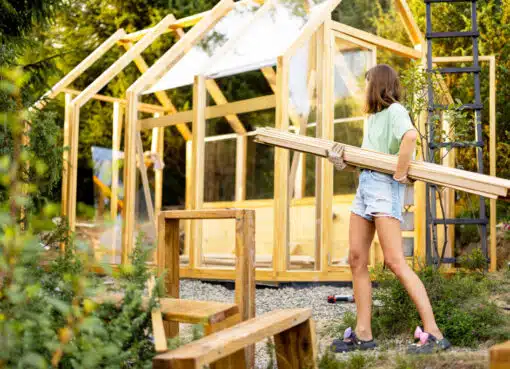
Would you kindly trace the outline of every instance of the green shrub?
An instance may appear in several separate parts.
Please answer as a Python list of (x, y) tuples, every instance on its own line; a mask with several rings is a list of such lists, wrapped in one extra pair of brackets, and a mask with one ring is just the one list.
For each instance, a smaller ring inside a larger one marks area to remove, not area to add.
[[(459, 272), (449, 278), (434, 268), (425, 268), (418, 273), (428, 292), (438, 324), (443, 333), (454, 345), (472, 347), (482, 342), (490, 340), (498, 341), (510, 338), (510, 320), (489, 298), (491, 293), (499, 287), (489, 277), (474, 273), (467, 273)], [(381, 306), (374, 306), (372, 323), (375, 336), (384, 338), (402, 334), (412, 334), (416, 326), (421, 324), (420, 318), (414, 305), (401, 283), (396, 279), (392, 273), (378, 269), (375, 273), (379, 285), (374, 291), (374, 299), (380, 301)], [(353, 319), (348, 316), (348, 320)]]
[(319, 369), (364, 369), (372, 367), (375, 361), (375, 357), (360, 353), (354, 353), (350, 354), (346, 357), (338, 358), (331, 352), (327, 351), (320, 357), (318, 365)]

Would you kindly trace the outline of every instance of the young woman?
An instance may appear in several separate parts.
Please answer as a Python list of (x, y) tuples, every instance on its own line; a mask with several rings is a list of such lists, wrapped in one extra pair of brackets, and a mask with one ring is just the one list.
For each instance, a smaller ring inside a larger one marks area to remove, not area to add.
[[(450, 345), (437, 326), (429, 299), (423, 284), (406, 262), (403, 253), (401, 227), (405, 186), (411, 183), (407, 176), (409, 164), (415, 152), (417, 133), (412, 124), (408, 112), (400, 103), (401, 89), (398, 75), (390, 66), (382, 64), (374, 67), (367, 72), (366, 111), (369, 115), (365, 127), (362, 148), (364, 148), (398, 156), (397, 168), (393, 176), (370, 170), (362, 170), (356, 195), (351, 210), (349, 234), (349, 262), (352, 272), (354, 293), (357, 310), (357, 320), (355, 330), (349, 328), (345, 331), (343, 339), (333, 340), (332, 349), (336, 352), (344, 352), (359, 349), (371, 349), (377, 347), (372, 335), (371, 323), (372, 292), (368, 269), (369, 249), (376, 230), (383, 251), (385, 264), (397, 277), (404, 286), (415, 304), (424, 325), (424, 332), (418, 326), (414, 337), (420, 341), (409, 347), (410, 352), (425, 353), (447, 349)], [(339, 170), (345, 169), (346, 165), (342, 160), (343, 146), (339, 145), (330, 153), (329, 158)]]

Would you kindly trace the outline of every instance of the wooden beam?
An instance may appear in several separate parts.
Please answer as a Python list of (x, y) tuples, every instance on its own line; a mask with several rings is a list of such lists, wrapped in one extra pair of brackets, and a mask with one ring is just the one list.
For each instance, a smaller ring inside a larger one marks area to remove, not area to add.
[(341, 0), (327, 0), (328, 4), (324, 5), (324, 9), (320, 12), (314, 14), (312, 18), (310, 18), (298, 37), (288, 49), (285, 53), (285, 57), (289, 58), (306, 42), (310, 39), (315, 32), (321, 27), (325, 20), (331, 19), (331, 13), (341, 2)]
[(161, 57), (136, 81), (127, 89), (134, 92), (138, 95), (155, 83), (185, 55), (195, 44), (199, 42), (206, 33), (227, 13), (235, 6), (233, 0), (221, 0), (203, 18)]
[(422, 58), (422, 53), (419, 51), (414, 49), (398, 43), (372, 34), (347, 25), (339, 22), (333, 21), (332, 26), (333, 30), (341, 33), (375, 45), (393, 52), (398, 55), (406, 57), (417, 60)]
[[(449, 57), (433, 57), (433, 63), (445, 63), (464, 62), (468, 62), (473, 61), (473, 57), (471, 56), (451, 56)], [(495, 56), (491, 55), (483, 56), (481, 55), (478, 57), (479, 61), (488, 61), (490, 62), (494, 57)]]
[[(480, 194), (490, 198), (508, 197), (510, 186), (510, 180), (505, 179), (443, 166), (426, 162), (413, 160), (410, 164), (409, 171), (409, 176), (414, 179), (471, 193)], [(272, 128), (262, 128), (257, 131), (256, 138), (257, 142), (308, 153), (327, 158), (327, 153), (335, 143), (331, 140), (318, 139), (291, 133)], [(344, 156), (347, 163), (353, 165), (390, 174), (394, 172), (397, 158), (393, 155), (385, 154), (348, 145), (345, 145)]]
[(141, 176), (142, 184), (147, 212), (148, 217), (150, 222), (153, 227), (154, 234), (158, 233), (157, 232), (157, 227), (155, 221), (154, 207), (150, 190), (150, 186), (148, 181), (148, 177), (147, 168), (145, 164), (144, 155), (143, 145), (140, 132), (138, 131), (136, 135), (136, 151), (138, 156), (139, 168)]
[[(115, 225), (117, 224), (118, 208), (119, 177), (119, 163), (123, 122), (124, 112), (119, 102), (113, 102), (113, 121), (112, 144), (112, 182), (111, 187), (110, 210), (111, 220), (114, 225), (114, 231), (112, 237), (113, 238), (111, 246), (113, 253), (116, 249), (117, 241), (117, 233)], [(115, 260), (115, 254), (112, 255), (112, 264)]]
[[(289, 227), (288, 223), (289, 211), (289, 206), (288, 187), (287, 183), (289, 172), (289, 152), (280, 148), (275, 148), (274, 159), (274, 229), (273, 256), (273, 271), (276, 273), (287, 270), (289, 251)], [(289, 117), (288, 113), (289, 97), (289, 60), (284, 57), (278, 57), (277, 62), (277, 93), (276, 116), (275, 127), (281, 130), (288, 130), (289, 126)]]
[[(274, 108), (276, 105), (276, 99), (275, 95), (267, 95), (259, 97), (223, 104), (219, 105), (209, 106), (205, 108), (205, 119), (211, 119), (224, 116), (244, 113)], [(187, 111), (183, 111), (157, 118), (150, 118), (139, 120), (139, 129), (148, 129), (158, 127), (166, 127), (175, 125), (179, 123), (187, 123), (192, 121), (193, 113), (191, 109)]]
[(148, 47), (152, 44), (154, 40), (160, 36), (169, 25), (175, 22), (175, 17), (171, 14), (164, 18), (154, 27), (139, 41), (111, 65), (83, 91), (73, 100), (73, 104), (81, 108), (90, 98), (96, 94), (110, 81), (128, 65)]
[(278, 368), (285, 369), (317, 369), (317, 351), (315, 333), (315, 325), (312, 319), (310, 319), (292, 328), (278, 334), (274, 336), (275, 346), (275, 354)]
[[(333, 228), (332, 218), (334, 213), (332, 208), (333, 200), (333, 165), (328, 161), (317, 157), (316, 162), (316, 187), (315, 191), (316, 199), (316, 221), (315, 244), (315, 269), (327, 274), (329, 252), (330, 252)], [(318, 103), (316, 136), (323, 139), (334, 140), (334, 128), (333, 124), (334, 102), (334, 81), (332, 61), (333, 55), (333, 39), (331, 31), (331, 22), (327, 20), (322, 27), (318, 38), (319, 48), (320, 49), (318, 63), (319, 68), (318, 75), (320, 76), (318, 92)]]
[(119, 29), (107, 39), (64, 77), (39, 99), (34, 105), (37, 109), (41, 109), (46, 105), (46, 100), (55, 98), (63, 89), (67, 87), (87, 69), (116, 44), (116, 42), (126, 35), (125, 31), (123, 29)]
[[(191, 208), (195, 210), (203, 207), (204, 187), (205, 146), (204, 137), (205, 139), (205, 121), (206, 123), (205, 113), (207, 94), (204, 76), (196, 76), (194, 80), (193, 91), (193, 113), (192, 132), (193, 136), (192, 141), (193, 150), (192, 163), (192, 181)], [(200, 266), (202, 262), (202, 221), (191, 221), (190, 267), (192, 268)]]
[(235, 200), (238, 201), (244, 201), (246, 197), (246, 177), (247, 169), (246, 171), (247, 157), (247, 135), (238, 135), (236, 139), (236, 172), (235, 183), (236, 181)]
[(64, 118), (63, 141), (63, 145), (64, 149), (63, 153), (62, 174), (61, 213), (64, 218), (68, 215), (68, 211), (69, 183), (69, 155), (71, 134), (70, 117), (70, 108), (72, 97), (69, 93), (65, 93), (65, 113)]
[[(496, 170), (497, 152), (496, 139), (497, 141), (496, 130), (496, 121), (497, 117), (496, 112), (496, 61), (495, 56), (490, 56), (489, 77), (489, 137), (490, 170), (490, 175), (495, 177), (497, 173)], [(496, 231), (497, 214), (496, 199), (490, 199), (490, 271), (497, 271), (497, 229)]]
[(395, 4), (399, 14), (404, 24), (406, 30), (408, 34), (413, 45), (422, 45), (425, 40), (409, 7), (406, 0), (395, 0)]
[[(127, 103), (126, 99), (118, 98), (98, 94), (94, 95), (90, 98), (95, 100), (107, 102), (114, 103), (118, 102), (121, 106), (125, 107)], [(148, 104), (144, 103), (140, 103), (140, 111), (148, 113), (163, 113), (168, 110), (162, 106), (158, 105)], [(63, 88), (62, 92), (71, 94), (72, 95), (79, 95), (82, 91), (77, 90), (68, 88)]]
[[(170, 32), (182, 30), (184, 28), (192, 27), (196, 24), (212, 11), (210, 10), (203, 12), (186, 17), (177, 20), (174, 24), (170, 25), (168, 29), (165, 33)], [(147, 33), (150, 32), (151, 28), (145, 29), (128, 34), (119, 41), (123, 43), (136, 41), (141, 38)], [(250, 0), (241, 0), (240, 3), (250, 3)], [(259, 0), (255, 0), (255, 2), (260, 3), (264, 3), (264, 1)]]
[[(232, 354), (265, 338), (277, 335), (307, 321), (311, 318), (311, 309), (289, 309), (287, 310), (278, 310), (239, 324), (239, 325), (216, 332), (214, 335), (207, 336), (170, 352), (156, 356), (153, 361), (153, 369), (187, 368), (200, 369), (220, 359)], [(291, 357), (280, 358), (280, 362), (286, 359), (289, 362), (296, 360)], [(310, 344), (313, 340), (310, 336), (306, 341)], [(298, 368), (305, 368), (305, 366), (301, 366)]]
[[(164, 127), (160, 128), (153, 128), (152, 133), (151, 152), (155, 153), (164, 164)], [(163, 187), (163, 168), (157, 170), (154, 166), (155, 174), (155, 194), (154, 198), (155, 204), (155, 214), (159, 214), (161, 210), (162, 205)], [(157, 117), (160, 115), (156, 113), (153, 117)]]

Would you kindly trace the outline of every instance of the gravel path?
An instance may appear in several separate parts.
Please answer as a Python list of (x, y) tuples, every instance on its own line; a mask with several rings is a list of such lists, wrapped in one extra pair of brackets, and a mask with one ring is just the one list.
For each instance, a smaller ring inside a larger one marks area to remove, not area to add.
[[(353, 289), (346, 287), (318, 286), (316, 287), (302, 287), (296, 288), (292, 287), (276, 288), (267, 287), (263, 288), (257, 288), (256, 293), (256, 314), (260, 315), (276, 309), (293, 308), (312, 308), (313, 316), (317, 323), (318, 336), (321, 336), (320, 331), (324, 329), (328, 322), (339, 319), (347, 311), (355, 311), (355, 305), (347, 303), (328, 304), (326, 296), (335, 294), (344, 295), (351, 295)], [(234, 291), (230, 290), (219, 284), (214, 284), (193, 280), (181, 280), (180, 289), (180, 298), (200, 300), (210, 300), (224, 302), (234, 302)], [(265, 342), (260, 342), (256, 348), (256, 369), (267, 369), (269, 360)], [(189, 329), (183, 329), (183, 335), (188, 335), (190, 331)]]

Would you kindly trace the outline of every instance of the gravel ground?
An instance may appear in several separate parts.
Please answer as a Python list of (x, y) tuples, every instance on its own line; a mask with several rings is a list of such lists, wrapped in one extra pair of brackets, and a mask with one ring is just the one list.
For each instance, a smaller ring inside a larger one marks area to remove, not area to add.
[[(317, 323), (317, 328), (319, 339), (319, 346), (323, 347), (327, 345), (331, 338), (321, 334), (331, 321), (340, 319), (345, 312), (355, 310), (355, 305), (350, 303), (329, 304), (326, 296), (335, 294), (342, 295), (352, 295), (352, 289), (345, 287), (319, 286), (315, 287), (292, 287), (274, 288), (270, 287), (256, 288), (256, 314), (260, 315), (277, 309), (294, 308), (312, 308), (313, 316)], [(193, 280), (181, 280), (180, 298), (200, 300), (210, 300), (224, 302), (234, 302), (234, 292), (219, 284), (214, 284)], [(256, 348), (256, 369), (267, 369), (269, 358), (265, 342), (260, 342)], [(188, 340), (192, 330), (188, 327), (184, 327), (182, 331), (183, 338)]]

